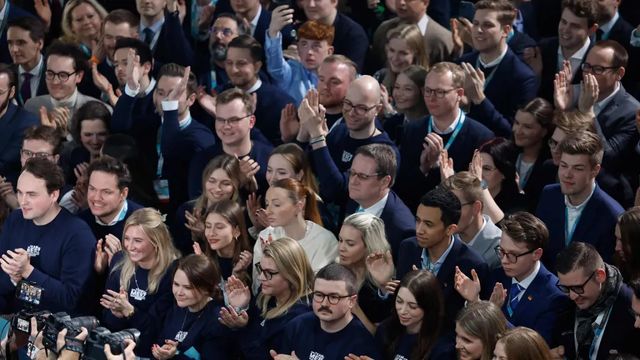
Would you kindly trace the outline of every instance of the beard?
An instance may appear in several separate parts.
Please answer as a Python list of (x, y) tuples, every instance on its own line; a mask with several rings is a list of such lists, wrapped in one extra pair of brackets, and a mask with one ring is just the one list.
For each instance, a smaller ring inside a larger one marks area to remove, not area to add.
[(212, 44), (210, 48), (211, 58), (213, 62), (222, 62), (226, 60), (227, 52), (227, 46), (222, 44), (218, 42), (216, 42)]

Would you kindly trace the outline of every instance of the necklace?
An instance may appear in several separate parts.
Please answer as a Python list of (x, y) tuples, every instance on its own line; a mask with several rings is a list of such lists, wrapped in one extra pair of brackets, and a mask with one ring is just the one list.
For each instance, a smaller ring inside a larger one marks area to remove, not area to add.
[(136, 271), (137, 273), (137, 266), (134, 271), (133, 276), (136, 287), (130, 290), (130, 296), (134, 299), (138, 301), (144, 301), (146, 298), (148, 288), (143, 290), (144, 289), (141, 289), (138, 283), (137, 278)]
[(208, 298), (203, 308), (198, 311), (200, 312), (198, 315), (193, 321), (193, 322), (185, 332), (185, 327), (186, 321), (190, 312), (187, 306), (185, 309), (185, 314), (180, 329), (176, 335), (175, 340), (181, 343), (185, 340), (188, 335), (191, 328), (198, 320), (204, 313), (204, 310), (206, 306), (211, 299), (212, 298)]

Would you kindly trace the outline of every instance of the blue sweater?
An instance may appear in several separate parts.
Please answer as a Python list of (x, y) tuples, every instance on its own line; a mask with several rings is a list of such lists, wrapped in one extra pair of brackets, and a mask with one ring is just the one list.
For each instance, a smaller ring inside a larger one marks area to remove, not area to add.
[[(50, 223), (40, 226), (35, 225), (32, 220), (25, 220), (22, 215), (22, 211), (18, 209), (11, 213), (4, 224), (0, 239), (0, 251), (3, 255), (9, 250), (20, 248), (27, 250), (31, 255), (30, 263), (35, 268), (26, 280), (33, 282), (44, 290), (39, 308), (48, 310), (52, 312), (64, 311), (74, 314), (81, 310), (81, 306), (87, 306), (80, 302), (84, 290), (92, 278), (96, 241), (89, 227), (81, 220), (75, 217), (66, 210), (62, 208), (59, 213)], [(11, 282), (6, 273), (0, 272), (0, 313), (13, 313), (21, 307), (14, 302), (15, 287)]]
[[(384, 355), (381, 359), (388, 360), (407, 360), (412, 358), (412, 353), (418, 339), (418, 334), (413, 334), (403, 333), (397, 341), (395, 348), (393, 353), (387, 353), (387, 349), (385, 348), (391, 339), (389, 333), (390, 321), (388, 320), (381, 323), (375, 334), (375, 339), (381, 353)], [(451, 360), (456, 359), (455, 344), (451, 343), (448, 338), (439, 337), (433, 345), (429, 354), (428, 359), (439, 360)]]
[(9, 103), (5, 113), (0, 119), (0, 175), (6, 177), (8, 181), (15, 185), (21, 169), (20, 152), (24, 136), (24, 131), (29, 127), (35, 125), (39, 125), (40, 122), (37, 116), (18, 107), (12, 103)]
[(255, 127), (259, 129), (269, 141), (272, 145), (278, 145), (282, 143), (280, 128), (280, 117), (282, 109), (289, 103), (293, 103), (296, 101), (284, 91), (277, 87), (262, 81), (262, 85), (254, 92), (257, 96), (255, 113), (256, 119)]

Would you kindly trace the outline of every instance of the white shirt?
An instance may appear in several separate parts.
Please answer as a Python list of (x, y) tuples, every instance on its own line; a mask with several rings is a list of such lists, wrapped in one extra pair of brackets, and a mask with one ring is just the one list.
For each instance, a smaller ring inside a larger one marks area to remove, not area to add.
[(425, 35), (429, 19), (425, 12), (422, 18), (418, 21), (417, 25), (422, 35)]
[(362, 211), (375, 216), (380, 217), (388, 199), (388, 191), (387, 194), (380, 200), (371, 206), (367, 208), (363, 208), (363, 210)]
[[(39, 60), (36, 66), (30, 71), (28, 73), (32, 74), (30, 81), (31, 97), (37, 96), (37, 92), (40, 81), (40, 76), (44, 63), (42, 54), (39, 54)], [(21, 87), (24, 80), (23, 74), (27, 72), (21, 64), (18, 68), (19, 76), (19, 89), (23, 88)]]
[(540, 261), (536, 261), (534, 271), (521, 281), (520, 282), (518, 281), (514, 278), (512, 278), (512, 284), (518, 284), (524, 289), (518, 294), (517, 298), (519, 302), (520, 301), (526, 290), (530, 285), (537, 275), (540, 269)]
[(446, 135), (453, 132), (454, 130), (458, 125), (461, 119), (460, 113), (461, 109), (457, 108), (457, 113), (455, 119), (446, 129), (442, 130), (437, 127), (436, 124), (435, 120), (433, 120), (432, 128), (434, 132), (440, 135)]
[(608, 35), (612, 28), (618, 20), (620, 16), (619, 15), (618, 11), (616, 11), (614, 15), (610, 21), (598, 27), (603, 33), (603, 39), (609, 38), (608, 37)]
[(466, 245), (470, 247), (474, 244), (480, 234), (481, 234), (485, 227), (487, 223), (487, 222), (483, 214), (483, 223), (480, 229), (479, 230), (471, 240)]
[(478, 57), (480, 64), (485, 68), (489, 68), (499, 65), (502, 60), (505, 56), (509, 48), (509, 47), (505, 45), (505, 48), (502, 53), (499, 57), (490, 62), (485, 64), (481, 56)]
[(260, 4), (259, 7), (255, 17), (251, 20), (250, 25), (251, 30), (251, 34), (253, 37), (261, 14), (262, 8)]
[(261, 86), (262, 85), (262, 81), (258, 78), (255, 84), (249, 88), (246, 92), (249, 94), (251, 94), (257, 91)]
[(597, 117), (599, 114), (608, 104), (619, 91), (621, 87), (620, 82), (616, 82), (615, 88), (613, 92), (608, 96), (594, 105), (594, 112)]
[(572, 79), (574, 78), (577, 72), (580, 67), (582, 62), (585, 57), (590, 45), (591, 40), (588, 36), (586, 40), (581, 48), (572, 55), (569, 59), (565, 59), (560, 46), (558, 48), (558, 55), (557, 70), (562, 69), (564, 60), (569, 60), (571, 65), (572, 75)]
[(582, 212), (586, 206), (593, 194), (595, 190), (595, 182), (593, 182), (591, 192), (589, 196), (580, 204), (576, 205), (572, 205), (569, 201), (568, 196), (564, 196), (565, 205), (567, 209), (568, 217), (568, 224), (565, 225), (570, 229), (574, 229), (575, 224), (578, 220)]

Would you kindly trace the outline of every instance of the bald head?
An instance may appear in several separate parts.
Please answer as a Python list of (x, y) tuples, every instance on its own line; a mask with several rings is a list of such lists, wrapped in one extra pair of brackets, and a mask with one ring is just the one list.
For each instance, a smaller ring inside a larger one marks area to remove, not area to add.
[(368, 75), (364, 75), (354, 80), (351, 84), (347, 92), (347, 98), (352, 99), (361, 99), (362, 101), (357, 103), (377, 104), (381, 98), (381, 90), (380, 85), (376, 79)]

